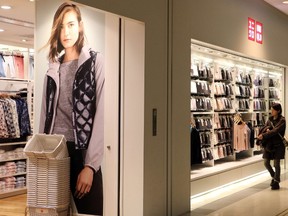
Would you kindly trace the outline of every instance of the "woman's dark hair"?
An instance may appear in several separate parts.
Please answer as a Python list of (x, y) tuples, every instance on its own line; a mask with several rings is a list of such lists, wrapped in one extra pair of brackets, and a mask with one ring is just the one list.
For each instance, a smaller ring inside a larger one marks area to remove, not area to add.
[(272, 108), (277, 111), (278, 111), (278, 115), (281, 115), (282, 113), (282, 107), (280, 103), (275, 103), (270, 107)]
[[(60, 39), (59, 41), (60, 36), (62, 21), (63, 23), (64, 15), (68, 12), (73, 11), (75, 12), (77, 16), (79, 26), (82, 20), (81, 13), (78, 7), (72, 3), (66, 2), (59, 6), (54, 16), (53, 23), (53, 24), (50, 37), (48, 42), (47, 45), (50, 45), (50, 49), (48, 58), (53, 61), (55, 61), (58, 56), (58, 55), (64, 48), (62, 45)], [(84, 39), (85, 39), (83, 27), (79, 29), (79, 35), (78, 39), (75, 44), (76, 48), (79, 53), (84, 45)]]

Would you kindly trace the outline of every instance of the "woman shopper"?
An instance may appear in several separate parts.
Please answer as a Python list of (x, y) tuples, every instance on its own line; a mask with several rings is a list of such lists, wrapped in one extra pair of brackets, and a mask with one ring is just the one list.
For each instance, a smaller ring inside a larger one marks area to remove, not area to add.
[[(280, 136), (284, 137), (286, 126), (286, 121), (282, 114), (282, 106), (278, 103), (274, 103), (271, 108), (271, 115), (267, 121), (265, 125), (259, 132), (258, 138), (261, 142), (263, 146), (264, 151), (263, 153), (264, 165), (270, 174), (272, 178), (270, 186), (272, 190), (276, 190), (280, 188), (279, 184), (280, 182), (281, 167), (280, 165), (281, 159), (284, 159), (285, 155), (285, 147)], [(270, 163), (273, 159), (275, 171)]]
[(80, 10), (77, 6), (68, 2), (64, 2), (57, 10), (54, 16), (53, 24), (50, 38), (47, 44), (50, 48), (48, 57), (49, 61), (49, 67), (45, 77), (43, 95), (39, 132), (50, 134), (62, 134), (66, 137), (69, 154), (71, 159), (70, 170), (70, 187), (78, 212), (84, 214), (99, 215), (103, 215), (103, 190), (101, 166), (103, 156), (104, 136), (104, 83), (103, 58), (101, 54), (94, 51), (84, 44), (84, 32), (82, 19)]

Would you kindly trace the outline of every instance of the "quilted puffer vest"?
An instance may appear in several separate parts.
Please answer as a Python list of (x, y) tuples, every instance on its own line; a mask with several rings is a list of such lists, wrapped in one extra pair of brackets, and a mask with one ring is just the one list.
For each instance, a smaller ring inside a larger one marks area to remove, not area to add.
[[(73, 124), (75, 140), (75, 149), (87, 149), (89, 144), (93, 127), (93, 123), (96, 110), (96, 92), (95, 69), (95, 64), (97, 53), (93, 51), (90, 51), (90, 58), (85, 61), (78, 69), (75, 75), (73, 86), (72, 96), (73, 116)], [(46, 109), (46, 117), (45, 124), (44, 133), (49, 133), (51, 126), (54, 113), (53, 109), (56, 89), (56, 85), (54, 81), (51, 77), (48, 77), (47, 84)]]
[(90, 51), (91, 58), (90, 58), (81, 65), (77, 71), (74, 79), (72, 96), (73, 102), (73, 121), (75, 141), (75, 149), (87, 149), (90, 140), (93, 127), (93, 123), (96, 110), (96, 92), (95, 69), (95, 62), (97, 53), (93, 51)]

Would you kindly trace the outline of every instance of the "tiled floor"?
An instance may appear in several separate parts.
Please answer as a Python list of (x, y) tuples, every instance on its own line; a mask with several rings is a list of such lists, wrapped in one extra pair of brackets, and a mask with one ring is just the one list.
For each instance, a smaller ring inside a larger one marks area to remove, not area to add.
[(288, 216), (288, 170), (283, 169), (281, 178), (282, 180), (280, 184), (280, 190), (274, 191), (270, 189), (270, 178), (267, 172), (263, 172), (251, 178), (235, 183), (229, 185), (200, 196), (191, 197), (191, 212), (182, 216), (202, 216), (206, 215), (213, 216), (281, 216)]
[[(191, 198), (191, 212), (181, 216), (257, 216), (288, 216), (288, 169), (283, 169), (282, 172), (280, 187), (281, 186), (280, 190), (274, 191), (271, 190), (269, 185), (271, 179), (266, 171), (247, 179), (223, 187), (200, 196), (195, 196)], [(15, 196), (12, 202), (9, 198), (0, 200), (0, 216), (4, 215), (6, 216), (11, 215), (24, 215), (25, 210), (25, 206), (19, 203), (26, 204), (26, 196), (22, 195), (18, 195), (16, 200)], [(9, 208), (8, 205), (17, 205), (17, 209), (14, 207)]]

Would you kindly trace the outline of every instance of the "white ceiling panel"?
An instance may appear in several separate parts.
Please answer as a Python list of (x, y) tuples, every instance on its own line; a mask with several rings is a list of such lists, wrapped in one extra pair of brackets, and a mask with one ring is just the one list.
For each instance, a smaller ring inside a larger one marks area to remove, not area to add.
[(279, 10), (288, 15), (288, 4), (283, 4), (283, 1), (285, 0), (263, 0)]
[[(8, 5), (12, 6), (12, 10), (6, 10), (0, 9), (0, 29), (4, 29), (6, 31), (0, 33), (0, 44), (14, 45), (26, 47), (33, 48), (34, 44), (34, 35), (35, 13), (35, 2), (28, 0), (0, 0), (0, 5)], [(284, 0), (263, 0), (266, 2), (288, 15), (288, 5), (281, 2)], [(24, 39), (27, 41), (25, 42), (21, 41)]]

